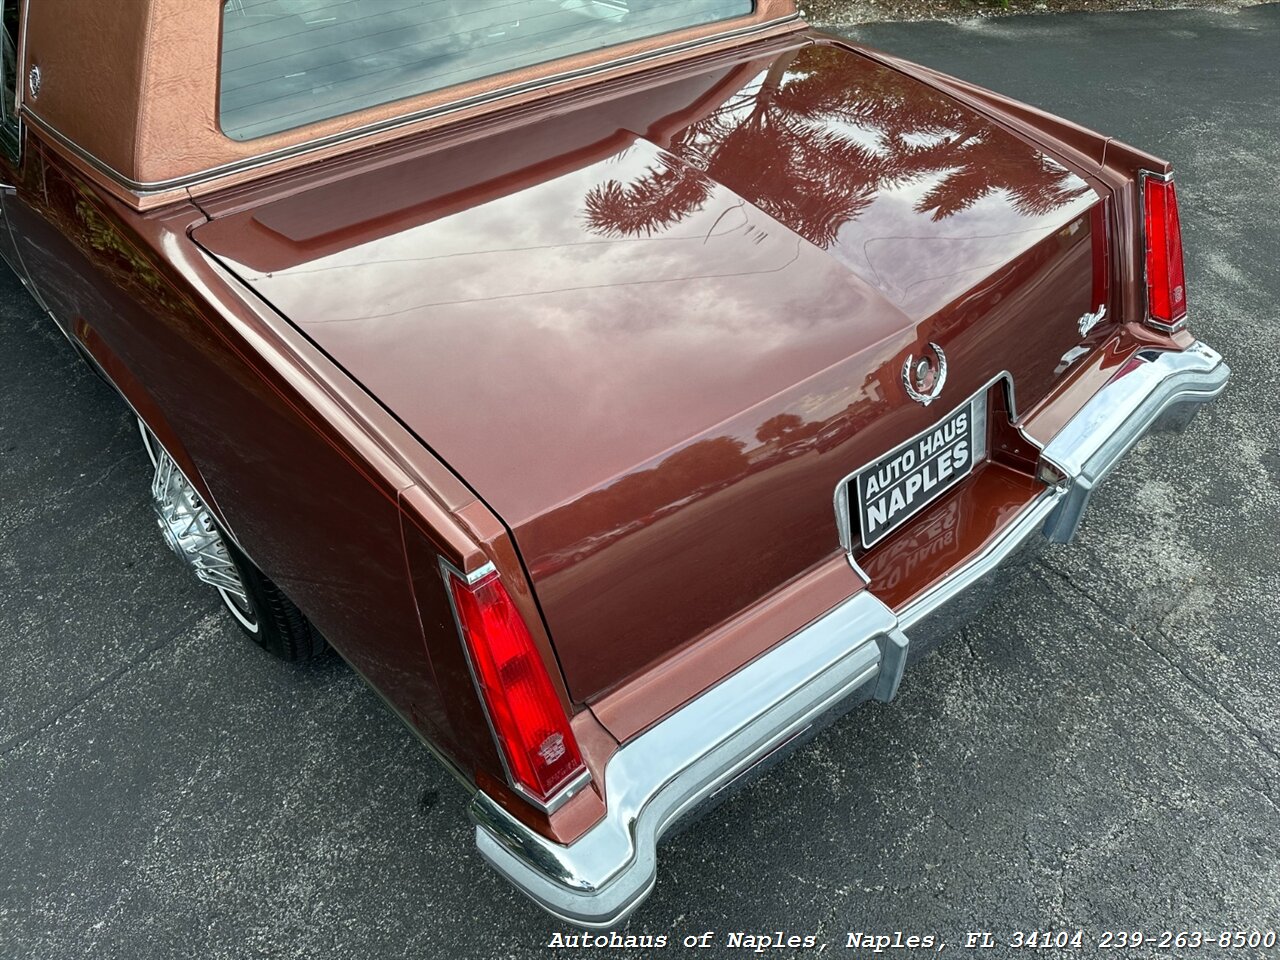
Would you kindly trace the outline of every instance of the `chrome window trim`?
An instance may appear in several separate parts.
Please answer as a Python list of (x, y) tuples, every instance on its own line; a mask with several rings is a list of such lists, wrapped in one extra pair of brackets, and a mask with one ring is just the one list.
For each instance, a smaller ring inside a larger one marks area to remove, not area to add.
[[(499, 88), (495, 90), (431, 108), (421, 110), (295, 144), (262, 154), (161, 181), (137, 181), (131, 179), (76, 143), (51, 124), (19, 103), (19, 113), (28, 117), (33, 124), (99, 172), (140, 196), (200, 185), (223, 176), (257, 169), (279, 161), (410, 125), (429, 118), (442, 117), (467, 109), (613, 69), (768, 31), (791, 22), (804, 23), (798, 12), (757, 24), (647, 51), (593, 65)], [(229, 142), (253, 144), (253, 140), (235, 141), (228, 137)]]

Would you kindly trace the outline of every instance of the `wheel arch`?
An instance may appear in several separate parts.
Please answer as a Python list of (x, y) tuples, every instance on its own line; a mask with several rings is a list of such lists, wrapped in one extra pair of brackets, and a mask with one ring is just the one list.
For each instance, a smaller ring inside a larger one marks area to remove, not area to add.
[(84, 360), (119, 396), (151, 433), (174, 461), (188, 481), (193, 485), (213, 514), (222, 532), (245, 552), (199, 468), (159, 405), (124, 361), (93, 328), (84, 318), (77, 318), (73, 327), (73, 345)]

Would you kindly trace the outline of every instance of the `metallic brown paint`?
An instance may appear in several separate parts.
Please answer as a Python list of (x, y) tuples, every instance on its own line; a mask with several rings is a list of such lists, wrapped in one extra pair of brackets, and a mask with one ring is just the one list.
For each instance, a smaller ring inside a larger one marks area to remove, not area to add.
[(592, 702), (591, 710), (610, 733), (624, 742), (684, 704), (711, 685), (775, 645), (780, 637), (790, 636), (863, 588), (863, 582), (842, 555), (822, 564), (762, 599), (697, 642), (684, 648)]
[(861, 561), (874, 586), (875, 595), (895, 609), (900, 609), (954, 569), (975, 555), (993, 539), (1003, 528), (1044, 486), (1018, 469), (996, 462), (990, 462), (979, 467), (970, 481), (945, 495), (921, 513), (916, 522), (870, 550)]
[(142, 217), (63, 170), (29, 140), (18, 195), (4, 202), (25, 262), (57, 317), (102, 365), (135, 409), (181, 440), (184, 465), (203, 490), (215, 490), (219, 517), (260, 566), (302, 604), (327, 637), (418, 731), (431, 739), (463, 774), (494, 762), (492, 743), (464, 752), (442, 706), (445, 699), (430, 677), (417, 610), (448, 617), (443, 587), (415, 599), (406, 576), (399, 501), (406, 491), (420, 492), (413, 508), (432, 529), (434, 551), (465, 565), (484, 555), (455, 515), (474, 498), (360, 391), (329, 373), (328, 382), (318, 379), (316, 368), (293, 348), (309, 346), (268, 311), (259, 312), (186, 238), (186, 231), (204, 217), (189, 205)]
[[(1078, 343), (1077, 318), (1094, 307), (1090, 217), (1099, 197), (1081, 177), (931, 89), (839, 46), (813, 44), (554, 115), (246, 207), (196, 229), (194, 238), (295, 323), (461, 474), (514, 532), (574, 700), (592, 700), (743, 615), (752, 605), (839, 556), (829, 501), (839, 478), (933, 421), (1004, 368), (1014, 374), (1020, 408), (1029, 408), (1055, 386), (1060, 355)], [(943, 344), (951, 361), (945, 406), (924, 408), (910, 401), (898, 382), (903, 359), (932, 340)]]
[[(209, 24), (180, 37), (184, 4), (153, 0), (101, 28), (133, 37), (114, 73), (90, 69), (57, 21), (81, 7), (47, 0), (26, 51), (47, 70), (40, 103), (23, 105), (28, 123), (22, 164), (0, 166), (17, 191), (2, 202), (19, 244), (4, 253), (176, 457), (232, 535), (451, 768), (538, 830), (567, 843), (599, 819), (605, 761), (626, 740), (862, 587), (836, 543), (830, 496), (839, 477), (931, 422), (1004, 366), (1017, 380), (1019, 430), (993, 429), (1013, 446), (860, 560), (880, 598), (900, 607), (981, 547), (1034, 492), (1034, 443), (1044, 443), (1141, 344), (1186, 345), (1141, 326), (1135, 171), (1168, 169), (1160, 160), (962, 81), (819, 34), (711, 41), (704, 48), (600, 72), (200, 184), (195, 203), (180, 189), (145, 195), (85, 159), (92, 155), (133, 180), (182, 174), (289, 142), (213, 142)], [(525, 615), (572, 720), (595, 783), (549, 818), (507, 789), (465, 665), (435, 561), (441, 556), (463, 570), (495, 562)], [(1043, 176), (1042, 151), (1073, 170), (1062, 183), (1089, 191), (1035, 218), (1018, 211), (1008, 191), (985, 195), (997, 232), (1037, 224), (999, 258), (960, 258), (970, 271), (916, 290), (928, 242), (906, 244), (883, 268), (859, 251), (911, 229), (936, 240), (946, 227), (877, 159), (824, 138), (856, 126), (905, 130), (937, 116), (958, 117), (957, 145), (914, 141), (937, 165), (975, 136), (989, 139), (1006, 188)], [(1061, 373), (1052, 372), (1092, 294), (1091, 225), (1062, 236), (1099, 198), (1111, 198), (1109, 321), (1086, 340), (1093, 352)], [(904, 355), (936, 337), (954, 364), (944, 403), (925, 409), (902, 400), (897, 379)], [(831, 105), (803, 166), (761, 162), (789, 155), (777, 145)], [(580, 259), (501, 247), (517, 229), (546, 231)], [(471, 256), (466, 271), (392, 262), (398, 252)], [(320, 259), (358, 291), (345, 301), (306, 277)], [(546, 290), (546, 276), (592, 278), (589, 290)], [(399, 320), (374, 314), (421, 288)], [(339, 132), (376, 117), (361, 115), (298, 135)], [(190, 242), (192, 232), (233, 268), (223, 268)], [(670, 202), (662, 217), (642, 208), (654, 194)], [(853, 178), (872, 190), (841, 194), (837, 180)], [(87, 80), (103, 83), (101, 98), (76, 96)], [(860, 92), (864, 110), (840, 102), (842, 89)], [(1028, 336), (1027, 315), (1054, 324)], [(177, 38), (159, 52), (141, 37)], [(698, 292), (682, 300), (669, 290), (682, 282)], [(794, 7), (769, 0), (761, 17)], [(611, 245), (625, 257), (593, 256)]]

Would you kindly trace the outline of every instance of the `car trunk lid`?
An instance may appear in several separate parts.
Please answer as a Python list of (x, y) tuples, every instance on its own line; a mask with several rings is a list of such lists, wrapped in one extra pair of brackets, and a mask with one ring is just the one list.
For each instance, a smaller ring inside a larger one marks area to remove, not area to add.
[[(196, 240), (304, 331), (459, 473), (510, 528), (529, 572), (572, 696), (588, 701), (678, 650), (840, 552), (832, 495), (842, 478), (932, 424), (1000, 373), (1009, 373), (1021, 411), (1045, 396), (1062, 373), (1059, 357), (1080, 343), (1079, 318), (1097, 305), (1098, 195), (1079, 176), (979, 115), (930, 88), (839, 46), (814, 44), (767, 57), (716, 66), (440, 146), (336, 177), (218, 218), (194, 231)], [(932, 348), (945, 350), (949, 376), (935, 405), (912, 400), (902, 383), (904, 360)]]

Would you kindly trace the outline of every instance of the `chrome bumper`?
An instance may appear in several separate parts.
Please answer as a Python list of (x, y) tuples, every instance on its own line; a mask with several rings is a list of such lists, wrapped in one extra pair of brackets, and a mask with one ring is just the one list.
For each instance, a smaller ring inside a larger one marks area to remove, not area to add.
[(1197, 408), (1223, 391), (1229, 371), (1221, 356), (1199, 342), (1182, 353), (1148, 351), (1091, 399), (1042, 452), (1064, 481), (1046, 489), (979, 554), (897, 615), (868, 591), (857, 594), (620, 748), (609, 761), (604, 777), (608, 810), (604, 818), (570, 846), (553, 843), (518, 822), (481, 791), (470, 805), (479, 851), (506, 878), (552, 915), (581, 928), (604, 929), (617, 925), (646, 897), (656, 881), (656, 842), (678, 819), (793, 742), (825, 716), (869, 698), (889, 701), (897, 690), (910, 646), (906, 632), (976, 585), (1041, 529), (1051, 541), (1070, 540), (1093, 488), (1143, 435), (1161, 427), (1183, 427)]
[(1224, 390), (1230, 370), (1219, 353), (1198, 341), (1182, 352), (1139, 351), (1124, 375), (1114, 379), (1094, 396), (1043, 450), (1043, 459), (1057, 467), (1069, 480), (1069, 490), (1045, 527), (1045, 534), (1052, 542), (1065, 543), (1072, 539), (1093, 489), (1117, 463), (1146, 433), (1184, 429), (1201, 406), (1217, 397)]

